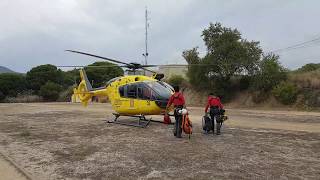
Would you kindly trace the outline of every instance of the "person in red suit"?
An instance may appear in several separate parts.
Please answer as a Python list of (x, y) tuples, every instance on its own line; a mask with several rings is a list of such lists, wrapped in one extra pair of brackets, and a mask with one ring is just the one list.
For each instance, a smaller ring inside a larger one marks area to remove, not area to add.
[[(205, 110), (205, 114), (207, 114), (208, 113), (208, 109), (210, 108), (209, 112), (211, 118), (212, 128), (213, 134), (214, 132), (214, 128), (215, 124), (214, 120), (216, 120), (217, 130), (217, 135), (220, 135), (221, 132), (220, 132), (222, 124), (222, 119), (218, 118), (218, 115), (222, 115), (224, 112), (223, 106), (221, 102), (219, 97), (216, 96), (212, 93), (210, 93), (208, 97), (207, 106), (206, 104)], [(208, 133), (207, 131), (206, 133)]]
[(182, 128), (181, 129), (182, 123), (182, 116), (181, 111), (185, 106), (185, 99), (182, 93), (178, 91), (180, 90), (179, 86), (174, 86), (174, 92), (169, 99), (166, 109), (166, 111), (167, 113), (169, 108), (173, 103), (174, 107), (175, 125), (174, 136), (178, 137), (176, 138), (181, 138)]

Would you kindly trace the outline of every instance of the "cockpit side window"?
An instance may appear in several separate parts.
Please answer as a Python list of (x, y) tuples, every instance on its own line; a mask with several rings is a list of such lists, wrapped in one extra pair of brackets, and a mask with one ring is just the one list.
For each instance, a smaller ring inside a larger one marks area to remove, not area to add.
[(157, 96), (157, 93), (150, 87), (147, 84), (139, 82), (140, 83), (135, 83), (129, 84), (119, 87), (119, 91), (120, 97), (129, 98), (134, 98), (146, 100), (155, 100)]

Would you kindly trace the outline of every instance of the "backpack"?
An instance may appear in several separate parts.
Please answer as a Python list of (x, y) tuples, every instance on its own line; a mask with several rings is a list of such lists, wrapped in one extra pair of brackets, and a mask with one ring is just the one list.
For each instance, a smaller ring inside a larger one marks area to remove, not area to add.
[(187, 134), (189, 134), (189, 139), (190, 137), (190, 136), (192, 133), (192, 124), (188, 116), (188, 114), (184, 115), (183, 116), (182, 123), (182, 127), (183, 131)]
[(204, 131), (209, 131), (213, 129), (212, 124), (210, 117), (206, 116), (203, 116), (202, 121), (202, 126)]

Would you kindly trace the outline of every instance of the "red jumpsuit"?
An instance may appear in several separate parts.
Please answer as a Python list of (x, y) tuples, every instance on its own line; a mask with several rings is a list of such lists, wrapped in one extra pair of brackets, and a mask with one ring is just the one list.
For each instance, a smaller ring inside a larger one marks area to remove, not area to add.
[(166, 110), (167, 109), (173, 104), (175, 108), (174, 112), (175, 120), (175, 129), (174, 134), (177, 138), (181, 138), (182, 128), (181, 129), (182, 121), (182, 115), (177, 112), (182, 109), (185, 104), (185, 100), (183, 94), (179, 92), (175, 92), (169, 99)]
[(219, 107), (221, 109), (223, 109), (223, 106), (221, 102), (219, 97), (213, 97), (209, 96), (208, 99), (207, 104), (205, 110), (206, 113), (209, 107), (212, 107), (216, 106)]
[[(217, 120), (217, 116), (221, 114), (221, 110), (223, 109), (223, 106), (220, 100), (221, 99), (217, 97), (213, 97), (209, 96), (208, 99), (208, 101), (205, 109), (205, 113), (207, 112), (209, 107), (210, 107), (211, 125), (211, 127), (214, 134), (214, 127), (215, 125), (214, 120), (216, 120), (217, 128), (217, 135), (221, 134), (220, 133), (220, 131), (222, 124), (222, 120), (221, 122), (218, 118)], [(209, 129), (207, 132), (210, 131)]]
[(180, 106), (184, 106), (185, 104), (185, 100), (183, 94), (179, 92), (175, 92), (169, 99), (167, 106), (167, 110), (171, 105), (172, 103), (174, 106), (175, 107)]

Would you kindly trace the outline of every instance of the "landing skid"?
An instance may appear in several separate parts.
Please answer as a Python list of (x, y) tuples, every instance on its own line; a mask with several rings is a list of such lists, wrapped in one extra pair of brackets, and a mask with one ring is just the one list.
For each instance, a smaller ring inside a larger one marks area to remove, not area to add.
[[(122, 115), (114, 113), (113, 114), (115, 117), (116, 118), (112, 121), (107, 121), (107, 123), (113, 123), (123, 125), (138, 127), (142, 128), (146, 128), (152, 120), (151, 121), (151, 117), (150, 119), (146, 119), (144, 115), (134, 115), (130, 116)], [(121, 116), (122, 116), (138, 118), (138, 122), (137, 123), (131, 122), (133, 123), (126, 122), (122, 122), (117, 119)]]
[[(107, 121), (107, 123), (113, 123), (123, 125), (138, 127), (142, 128), (146, 128), (150, 123), (150, 122), (163, 123), (162, 121), (152, 120), (152, 118), (148, 119), (143, 115), (122, 115), (115, 113), (112, 114), (116, 117), (115, 118), (113, 121)], [(137, 123), (131, 122), (133, 123), (126, 122), (122, 122), (117, 119), (121, 116), (122, 116), (138, 118), (138, 122)], [(175, 123), (171, 123), (169, 124), (173, 124)]]

